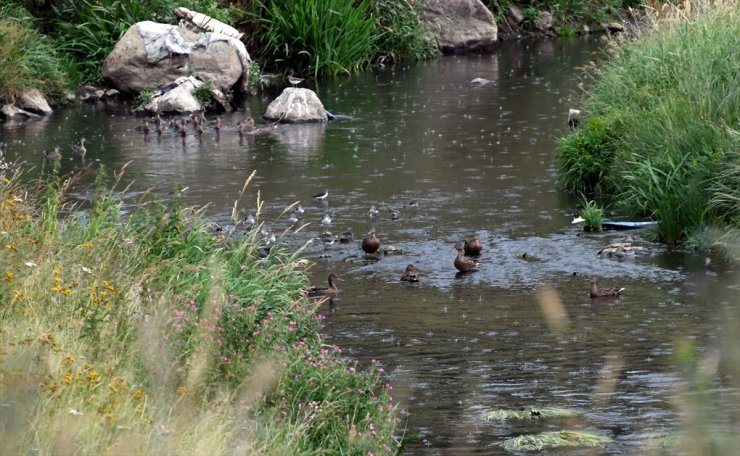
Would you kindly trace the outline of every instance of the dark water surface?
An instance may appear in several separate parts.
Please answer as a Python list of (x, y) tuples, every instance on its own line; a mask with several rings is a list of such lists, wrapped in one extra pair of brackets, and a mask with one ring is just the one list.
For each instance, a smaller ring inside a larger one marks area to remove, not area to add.
[[(570, 96), (577, 90), (578, 68), (596, 57), (597, 40), (504, 44), (494, 55), (444, 58), (416, 65), (388, 68), (312, 87), (338, 119), (326, 125), (281, 126), (271, 133), (239, 140), (235, 125), (247, 112), (222, 115), (224, 130), (183, 139), (171, 132), (145, 137), (135, 129), (142, 122), (119, 105), (96, 104), (58, 112), (42, 122), (0, 125), (1, 138), (11, 158), (21, 158), (42, 167), (41, 150), (60, 145), (65, 152), (82, 134), (88, 138), (88, 160), (98, 160), (113, 170), (130, 161), (124, 182), (134, 181), (129, 196), (132, 200), (149, 187), (166, 196), (178, 183), (187, 187), (186, 200), (195, 204), (212, 203), (207, 213), (219, 223), (228, 224), (230, 212), (249, 173), (258, 172), (238, 204), (240, 218), (255, 209), (258, 190), (264, 204), (260, 220), (283, 241), (298, 246), (328, 230), (337, 235), (351, 230), (355, 242), (309, 245), (305, 254), (318, 263), (309, 272), (314, 283), (323, 283), (331, 271), (342, 276), (340, 297), (324, 305), (329, 338), (364, 363), (377, 358), (384, 366), (412, 440), (406, 454), (507, 454), (497, 445), (504, 439), (528, 432), (567, 429), (583, 430), (614, 438), (615, 443), (602, 450), (563, 451), (569, 454), (643, 454), (650, 440), (671, 430), (680, 420), (673, 406), (673, 393), (685, 383), (671, 363), (676, 341), (691, 340), (702, 354), (719, 347), (723, 318), (739, 305), (738, 275), (723, 268), (707, 275), (703, 256), (670, 252), (636, 233), (636, 243), (651, 248), (651, 256), (619, 260), (595, 256), (604, 244), (623, 239), (624, 233), (584, 234), (571, 222), (576, 201), (560, 193), (554, 185), (553, 140), (564, 132)], [(578, 419), (491, 423), (481, 418), (487, 409), (561, 407), (581, 412)], [(453, 266), (453, 244), (472, 231), (481, 235), (484, 247), (478, 272), (459, 276)], [(384, 247), (393, 246), (400, 251), (373, 262), (362, 257), (358, 242), (373, 223), (367, 212), (372, 203), (380, 209), (376, 227)], [(551, 330), (535, 296), (545, 286), (555, 288), (569, 319), (563, 332)], [(600, 285), (626, 287), (621, 300), (590, 300), (588, 278), (599, 277)], [(293, 235), (284, 208), (299, 200), (305, 208), (307, 227)], [(714, 385), (730, 403), (738, 404), (737, 380), (720, 373)], [(613, 394), (598, 394), (606, 365), (617, 366), (618, 376)], [(423, 281), (410, 287), (397, 280), (408, 263), (417, 265)], [(273, 95), (250, 100), (249, 112), (258, 119)], [(328, 203), (313, 202), (311, 195), (328, 188)], [(82, 185), (75, 191), (79, 199), (89, 198), (90, 185)], [(64, 158), (64, 171), (80, 167), (78, 159)], [(475, 77), (494, 81), (485, 85), (470, 84)], [(327, 212), (333, 219), (328, 227), (320, 222)]]

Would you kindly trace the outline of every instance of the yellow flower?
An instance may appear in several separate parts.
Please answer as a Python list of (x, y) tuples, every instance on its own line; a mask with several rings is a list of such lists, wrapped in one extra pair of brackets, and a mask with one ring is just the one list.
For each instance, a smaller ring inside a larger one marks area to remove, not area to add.
[(60, 292), (66, 296), (69, 296), (71, 293), (71, 289), (69, 288), (65, 288)]
[(8, 184), (11, 182), (7, 177), (3, 177), (3, 184), (7, 185)]
[(144, 417), (143, 420), (146, 425), (148, 425), (152, 424), (153, 420), (149, 417)]
[(115, 292), (115, 288), (111, 286), (109, 282), (107, 280), (103, 280), (103, 287), (107, 289), (112, 292)]
[(16, 299), (20, 298), (22, 295), (22, 293), (18, 290), (13, 290), (13, 298)]
[(53, 273), (56, 275), (61, 275), (63, 271), (62, 269), (57, 267), (57, 269), (56, 267), (53, 271)]
[(177, 388), (176, 393), (179, 396), (183, 396), (187, 393), (187, 389), (184, 387), (181, 386)]
[(70, 384), (72, 380), (72, 376), (70, 372), (68, 372), (64, 374), (64, 380), (65, 384)]
[(56, 277), (53, 279), (54, 283), (58, 284), (62, 282), (62, 279), (60, 277)]
[(93, 247), (93, 244), (89, 242), (85, 242), (82, 244), (84, 248), (89, 249)]
[(5, 247), (5, 249), (10, 250), (17, 250), (15, 246), (11, 244), (6, 244)]
[(6, 274), (6, 280), (9, 282), (13, 280), (14, 278), (14, 273), (11, 271), (7, 271)]
[(71, 354), (67, 354), (64, 360), (65, 362), (70, 363), (74, 362), (76, 359), (76, 357), (75, 356)]
[(132, 393), (132, 398), (135, 400), (140, 400), (145, 397), (145, 393), (143, 389), (139, 388)]

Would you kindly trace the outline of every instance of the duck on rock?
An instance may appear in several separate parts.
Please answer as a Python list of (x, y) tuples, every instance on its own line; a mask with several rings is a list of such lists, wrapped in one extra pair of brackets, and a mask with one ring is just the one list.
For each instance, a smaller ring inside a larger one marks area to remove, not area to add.
[(375, 228), (372, 228), (367, 234), (364, 238), (362, 242), (361, 247), (364, 252), (368, 254), (373, 254), (377, 252), (381, 245), (380, 240), (376, 237), (376, 233)]

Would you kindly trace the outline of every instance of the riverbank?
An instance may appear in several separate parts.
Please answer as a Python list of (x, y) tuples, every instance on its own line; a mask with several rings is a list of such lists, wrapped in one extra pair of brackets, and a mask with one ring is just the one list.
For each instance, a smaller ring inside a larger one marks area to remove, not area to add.
[(735, 31), (740, 27), (740, 16), (735, 2), (695, 2), (654, 12), (636, 39), (614, 41), (608, 59), (597, 67), (590, 68), (585, 79), (585, 95), (582, 106), (584, 121), (573, 133), (559, 140), (556, 152), (560, 186), (565, 190), (595, 198), (612, 213), (659, 221), (657, 239), (670, 244), (684, 243), (701, 248), (719, 247), (734, 260), (739, 259), (737, 234), (740, 227), (740, 131), (740, 89), (737, 84), (737, 62), (740, 58)]
[[(298, 255), (275, 244), (266, 257), (258, 252), (265, 245), (257, 230), (243, 227), (227, 234), (214, 229), (203, 219), (201, 210), (143, 195), (134, 207), (123, 208), (117, 193), (100, 188), (95, 202), (89, 207), (71, 207), (64, 203), (68, 186), (51, 177), (32, 186), (19, 184), (19, 176), (2, 171), (0, 213), (4, 255), (0, 257), (1, 297), (0, 367), (4, 413), (0, 436), (8, 453), (159, 454), (170, 452), (194, 454), (231, 454), (236, 449), (247, 454), (392, 453), (399, 447), (394, 406), (379, 365), (360, 366), (322, 338), (318, 304), (298, 292), (307, 284)], [(116, 185), (121, 185), (121, 172), (117, 174)]]

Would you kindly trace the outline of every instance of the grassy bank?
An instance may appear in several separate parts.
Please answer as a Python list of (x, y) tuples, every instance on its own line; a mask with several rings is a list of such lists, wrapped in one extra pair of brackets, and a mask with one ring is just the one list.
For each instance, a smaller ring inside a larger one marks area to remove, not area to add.
[(341, 356), (340, 348), (324, 343), (317, 307), (298, 292), (305, 283), (297, 253), (275, 246), (266, 258), (260, 258), (257, 231), (234, 232), (228, 239), (213, 235), (200, 211), (146, 197), (123, 210), (119, 193), (103, 190), (102, 180), (95, 204), (88, 208), (73, 208), (64, 204), (66, 187), (53, 179), (32, 187), (19, 185), (17, 176), (1, 175), (0, 179), (0, 219), (3, 254), (0, 258), (0, 380), (3, 407), (0, 413), (0, 438), (8, 454), (169, 454), (388, 454), (397, 450), (395, 412), (377, 364), (363, 368)]
[(636, 40), (614, 41), (607, 61), (588, 70), (587, 94), (583, 107), (588, 119), (579, 130), (559, 140), (556, 155), (560, 184), (565, 190), (592, 195), (616, 213), (659, 220), (658, 237), (668, 243), (682, 242), (707, 225), (740, 228), (740, 82), (736, 65), (740, 58), (736, 30), (740, 29), (740, 12), (736, 2), (716, 2), (696, 1), (683, 4), (682, 8), (665, 8), (652, 14)]

